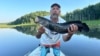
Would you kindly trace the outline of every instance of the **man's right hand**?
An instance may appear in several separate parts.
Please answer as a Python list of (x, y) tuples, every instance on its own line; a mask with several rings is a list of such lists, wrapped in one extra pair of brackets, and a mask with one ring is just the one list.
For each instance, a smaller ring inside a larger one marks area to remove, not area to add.
[(41, 36), (45, 31), (45, 29), (41, 26), (38, 30), (38, 31), (36, 35), (36, 36), (38, 39), (42, 37)]
[(39, 33), (43, 34), (45, 31), (44, 27), (42, 25), (38, 30)]

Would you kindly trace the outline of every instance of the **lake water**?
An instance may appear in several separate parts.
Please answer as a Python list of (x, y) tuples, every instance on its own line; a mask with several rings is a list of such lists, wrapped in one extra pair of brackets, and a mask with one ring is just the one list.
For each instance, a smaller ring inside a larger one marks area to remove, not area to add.
[[(21, 31), (17, 31), (16, 29), (11, 29), (7, 28), (5, 29), (0, 29), (0, 56), (24, 56), (24, 55), (38, 47), (39, 43), (39, 39), (36, 39), (35, 36), (33, 36), (29, 34), (22, 33)], [(100, 37), (100, 34), (98, 37), (95, 37), (92, 33), (93, 37), (89, 35), (81, 34), (74, 34), (71, 39), (72, 40), (70, 40), (66, 42), (65, 42), (61, 40), (61, 51), (65, 54), (69, 56), (100, 56), (100, 38), (97, 38)], [(96, 34), (95, 32), (94, 34)]]

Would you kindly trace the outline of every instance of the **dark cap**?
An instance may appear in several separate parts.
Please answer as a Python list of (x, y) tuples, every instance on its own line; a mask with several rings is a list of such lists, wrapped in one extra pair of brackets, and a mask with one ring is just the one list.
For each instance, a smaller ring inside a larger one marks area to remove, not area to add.
[(55, 6), (58, 6), (56, 7), (60, 8), (60, 5), (56, 3), (55, 3), (51, 5), (51, 8)]

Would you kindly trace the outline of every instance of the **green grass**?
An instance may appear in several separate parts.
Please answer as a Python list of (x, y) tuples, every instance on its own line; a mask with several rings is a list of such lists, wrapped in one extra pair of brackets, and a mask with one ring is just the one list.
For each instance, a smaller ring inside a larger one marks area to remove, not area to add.
[(91, 28), (100, 28), (100, 20), (89, 20), (91, 21), (87, 20), (89, 21), (82, 21), (88, 24), (87, 25)]
[(0, 23), (0, 28), (11, 28), (21, 26), (29, 26), (33, 25), (33, 26), (35, 25), (31, 23), (23, 24), (13, 25), (9, 25), (5, 23)]
[[(91, 28), (100, 28), (100, 20), (89, 20), (91, 21), (88, 20), (86, 21), (82, 21), (84, 22)], [(19, 26), (28, 26), (35, 25), (36, 27), (36, 24), (34, 23), (29, 23), (23, 24), (13, 25), (9, 25), (6, 23), (0, 23), (0, 28), (11, 28)]]

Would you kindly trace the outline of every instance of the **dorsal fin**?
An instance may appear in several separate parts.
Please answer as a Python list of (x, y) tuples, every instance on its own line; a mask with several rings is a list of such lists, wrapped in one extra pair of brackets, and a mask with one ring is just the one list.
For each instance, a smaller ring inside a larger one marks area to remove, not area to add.
[(79, 23), (79, 24), (83, 22), (79, 21), (70, 21), (63, 23), (58, 23), (62, 25), (69, 24)]

